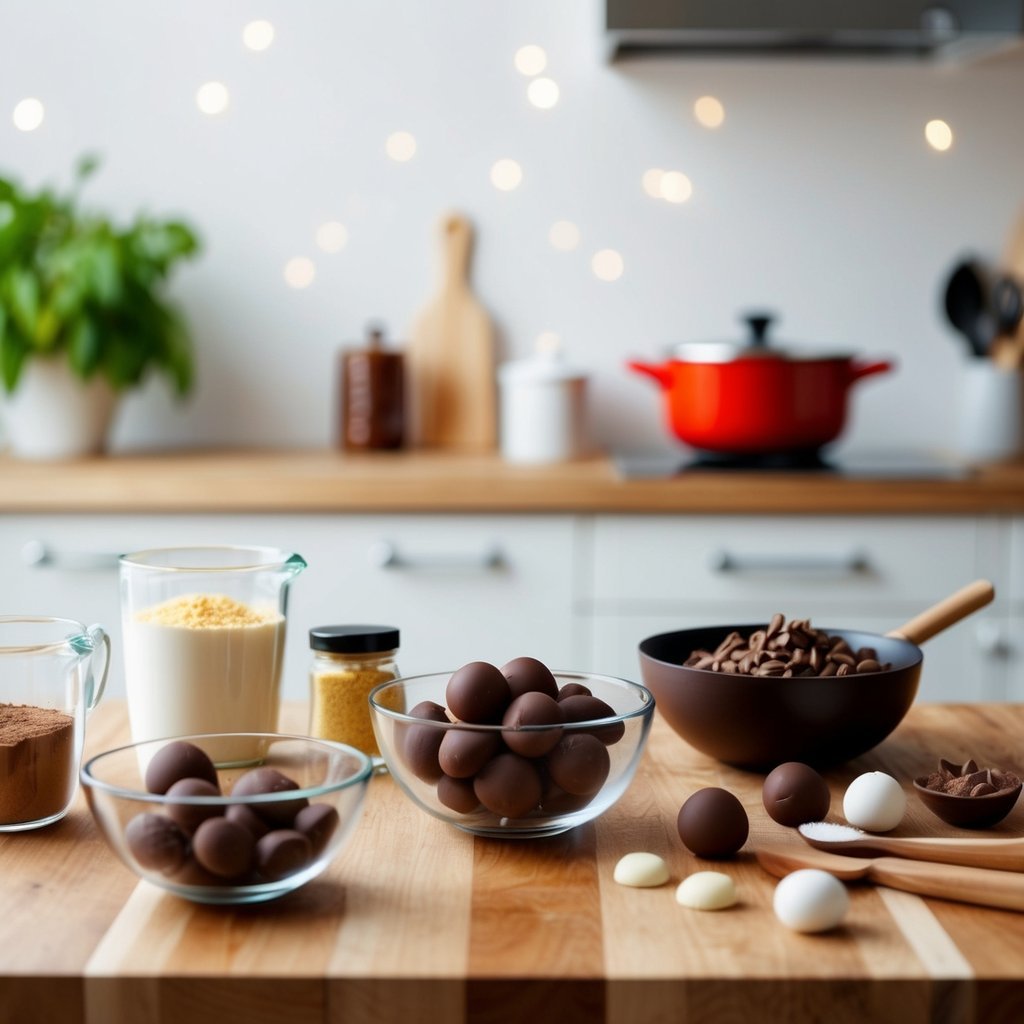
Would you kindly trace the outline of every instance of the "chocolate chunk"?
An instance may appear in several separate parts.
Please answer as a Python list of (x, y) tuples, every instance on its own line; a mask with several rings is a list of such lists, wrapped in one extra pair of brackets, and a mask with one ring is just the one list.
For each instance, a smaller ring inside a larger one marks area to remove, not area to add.
[(438, 762), (443, 773), (454, 778), (471, 778), (497, 753), (501, 746), (501, 735), (495, 732), (478, 732), (467, 730), (452, 729), (445, 732), (438, 751)]
[[(223, 806), (211, 804), (168, 803), (166, 813), (190, 836), (204, 820), (223, 814)], [(219, 789), (207, 780), (200, 778), (187, 778), (176, 781), (166, 792), (167, 798), (192, 797), (217, 797), (221, 795)]]
[(551, 671), (540, 661), (531, 657), (517, 657), (501, 667), (500, 671), (508, 681), (512, 700), (528, 692), (541, 692), (556, 700), (558, 696), (558, 685)]
[(546, 758), (546, 768), (553, 782), (568, 793), (579, 796), (591, 796), (600, 790), (607, 778), (610, 770), (610, 757), (603, 742), (588, 732), (566, 734)]
[(742, 804), (732, 793), (717, 787), (709, 787), (696, 792), (683, 803), (677, 818), (677, 830), (684, 845), (697, 856), (714, 859), (728, 857), (737, 852), (746, 841), (749, 831), (749, 822)]
[(446, 703), (453, 715), (460, 720), (476, 724), (494, 724), (499, 723), (512, 698), (509, 682), (498, 668), (486, 662), (471, 662), (461, 667), (450, 677), (446, 689)]
[(270, 831), (270, 826), (246, 804), (236, 804), (228, 807), (225, 813), (227, 819), (246, 828), (252, 835), (257, 840)]
[[(560, 705), (566, 722), (576, 723), (599, 719), (616, 717), (616, 711), (604, 701), (596, 697), (576, 696), (561, 701)], [(623, 722), (615, 722), (606, 726), (598, 727), (588, 731), (599, 739), (606, 745), (612, 745), (620, 740), (624, 734), (625, 726)]]
[(821, 775), (808, 765), (798, 762), (787, 762), (777, 766), (765, 779), (762, 790), (763, 804), (770, 817), (780, 824), (791, 827), (824, 819), (829, 810), (831, 798), (829, 787)]
[(440, 802), (450, 809), (460, 814), (468, 814), (477, 810), (480, 806), (480, 802), (476, 795), (473, 780), (466, 778), (452, 778), (445, 775), (437, 783), (437, 795)]
[(310, 843), (313, 855), (318, 856), (326, 847), (330, 838), (340, 822), (340, 817), (334, 806), (324, 803), (312, 803), (300, 811), (295, 817), (294, 829), (306, 836)]
[[(525, 693), (514, 699), (508, 707), (502, 720), (503, 729), (501, 735), (509, 749), (525, 757), (540, 757), (548, 753), (559, 741), (563, 735), (562, 722), (568, 719), (574, 701), (588, 701), (596, 698), (582, 696), (566, 698), (563, 702), (557, 702), (548, 694), (534, 691)], [(532, 729), (520, 731), (523, 727), (552, 726), (543, 730)]]
[[(447, 730), (428, 725), (398, 723), (396, 727), (396, 746), (405, 763), (416, 777), (425, 782), (434, 783), (440, 779), (443, 773), (438, 760), (439, 749)], [(448, 723), (449, 719), (441, 705), (431, 701), (423, 701), (408, 712), (410, 717), (438, 723)]]
[(524, 817), (538, 806), (542, 795), (542, 782), (534, 763), (516, 754), (510, 752), (499, 754), (486, 764), (474, 780), (474, 791), (478, 800), (488, 810), (502, 817), (513, 818)]

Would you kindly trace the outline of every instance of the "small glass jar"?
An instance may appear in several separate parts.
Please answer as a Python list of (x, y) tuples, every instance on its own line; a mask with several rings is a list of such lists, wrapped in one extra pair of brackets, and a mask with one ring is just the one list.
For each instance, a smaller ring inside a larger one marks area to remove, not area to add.
[(329, 625), (310, 629), (309, 641), (313, 654), (310, 679), (310, 735), (350, 745), (370, 755), (379, 770), (383, 764), (371, 723), (368, 694), (376, 686), (399, 676), (396, 658), (400, 637), (396, 627), (377, 625)]

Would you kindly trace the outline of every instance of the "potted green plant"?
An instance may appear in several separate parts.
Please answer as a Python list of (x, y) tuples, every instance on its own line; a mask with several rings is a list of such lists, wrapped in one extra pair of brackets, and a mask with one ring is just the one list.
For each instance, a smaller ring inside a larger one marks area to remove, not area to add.
[(79, 189), (96, 169), (98, 160), (88, 156), (77, 163), (71, 189), (63, 196), (47, 188), (33, 192), (0, 175), (0, 395), (6, 439), (13, 454), (31, 458), (66, 458), (102, 451), (117, 395), (140, 384), (153, 370), (166, 376), (177, 395), (185, 396), (193, 385), (193, 358), (185, 321), (163, 295), (167, 279), (174, 265), (198, 252), (200, 243), (191, 228), (179, 221), (138, 216), (128, 227), (118, 227), (107, 217), (80, 209)]

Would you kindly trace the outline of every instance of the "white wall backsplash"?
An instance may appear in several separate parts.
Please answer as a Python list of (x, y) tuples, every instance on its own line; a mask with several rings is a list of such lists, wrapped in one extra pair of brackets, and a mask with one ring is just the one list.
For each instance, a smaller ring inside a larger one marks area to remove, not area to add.
[[(898, 359), (899, 371), (855, 386), (846, 444), (851, 447), (951, 445), (967, 350), (941, 316), (941, 287), (953, 261), (968, 250), (997, 261), (1024, 200), (1024, 58), (964, 68), (870, 61), (670, 58), (612, 66), (603, 63), (597, 0), (376, 0), (372, 3), (94, 0), (3, 0), (0, 39), (0, 171), (30, 182), (65, 182), (78, 155), (98, 150), (105, 163), (86, 196), (127, 218), (139, 209), (184, 215), (202, 230), (205, 255), (177, 275), (174, 288), (195, 332), (199, 383), (189, 403), (177, 405), (159, 380), (127, 398), (115, 429), (116, 450), (183, 445), (326, 445), (333, 439), (333, 374), (337, 348), (360, 338), (367, 320), (380, 318), (400, 340), (436, 284), (438, 218), (448, 207), (464, 210), (477, 226), (473, 284), (500, 327), (502, 358), (525, 355), (541, 331), (557, 331), (569, 355), (592, 372), (592, 411), (605, 445), (670, 449), (655, 386), (624, 368), (628, 356), (656, 357), (672, 341), (739, 337), (738, 313), (765, 306), (780, 313), (779, 338)], [(531, 107), (512, 55), (527, 42), (543, 46), (562, 99), (551, 111)], [(640, 178), (651, 167), (681, 170), (693, 181), (693, 199), (676, 206), (646, 196)], [(232, 106), (219, 118), (199, 114), (193, 97), (212, 78), (227, 83)], [(35, 133), (18, 132), (9, 114), (25, 95), (43, 99), (47, 118)], [(267, 18), (277, 29), (272, 48), (258, 55), (243, 48), (240, 30), (253, 18)], [(341, 220), (350, 231), (347, 247), (333, 256), (318, 251), (313, 232), (325, 220)], [(605, 246), (622, 252), (626, 272), (613, 284), (595, 278), (589, 257)], [(297, 254), (315, 259), (317, 279), (303, 292), (285, 286), (282, 267)], [(524, 184), (507, 194), (490, 185), (489, 168), (502, 156), (521, 162)], [(709, 92), (725, 103), (725, 125), (708, 131), (692, 117), (693, 100)], [(950, 122), (957, 141), (948, 153), (933, 152), (924, 142), (923, 125), (934, 116)], [(546, 238), (558, 218), (576, 222), (583, 238), (577, 251), (559, 253)], [(407, 164), (388, 159), (384, 140), (399, 129), (415, 135), (418, 151)]]

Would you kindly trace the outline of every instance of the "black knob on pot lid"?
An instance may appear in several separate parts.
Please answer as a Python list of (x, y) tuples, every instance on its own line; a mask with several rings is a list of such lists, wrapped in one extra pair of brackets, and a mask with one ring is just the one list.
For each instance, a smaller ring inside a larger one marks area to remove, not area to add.
[(756, 348), (766, 348), (768, 343), (767, 334), (768, 330), (775, 318), (773, 314), (765, 312), (755, 312), (743, 315), (743, 320), (747, 323), (751, 331), (750, 343)]

